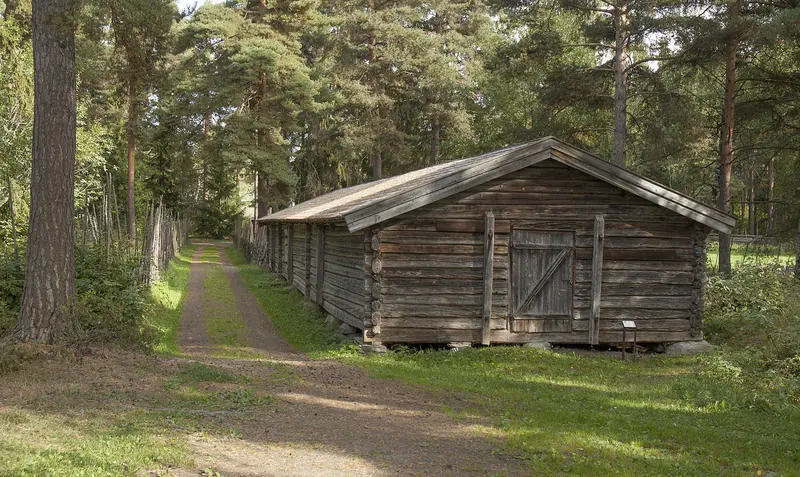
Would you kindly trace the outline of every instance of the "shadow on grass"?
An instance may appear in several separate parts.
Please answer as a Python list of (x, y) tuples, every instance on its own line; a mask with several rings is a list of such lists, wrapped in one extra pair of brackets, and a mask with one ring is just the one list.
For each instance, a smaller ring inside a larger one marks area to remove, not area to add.
[(377, 377), (394, 379), (421, 386), (438, 396), (439, 401), (457, 417), (486, 418), (490, 422), (488, 434), (508, 437), (508, 450), (529, 461), (535, 472), (592, 475), (678, 474), (683, 475), (710, 475), (717, 474), (752, 475), (763, 469), (790, 474), (800, 465), (800, 413), (795, 407), (778, 412), (732, 406), (732, 400), (746, 400), (731, 382), (698, 378), (697, 370), (707, 365), (696, 358), (658, 358), (626, 364), (612, 359), (542, 352), (514, 347), (495, 347), (458, 352), (407, 352), (378, 356), (360, 356), (333, 343), (318, 311), (304, 304), (303, 297), (280, 278), (251, 265), (240, 266), (241, 275), (287, 341), (314, 357), (339, 359), (363, 367)]
[[(382, 377), (418, 376), (423, 388), (403, 386), (360, 375), (341, 375), (342, 386), (320, 386), (310, 380), (322, 367), (334, 365), (323, 361), (277, 361), (267, 358), (243, 360), (217, 359), (206, 362), (127, 355), (88, 359), (72, 365), (47, 362), (34, 380), (27, 379), (25, 371), (8, 376), (7, 385), (17, 392), (3, 395), (0, 426), (12, 456), (25, 450), (27, 466), (0, 461), (0, 470), (32, 475), (57, 463), (67, 469), (92, 469), (93, 475), (117, 475), (135, 467), (185, 465), (188, 461), (184, 438), (201, 434), (206, 440), (230, 439), (262, 449), (274, 446), (321, 449), (329, 456), (356, 458), (377, 471), (439, 474), (453, 467), (461, 475), (484, 475), (494, 472), (587, 475), (753, 475), (764, 469), (790, 476), (797, 469), (799, 433), (795, 416), (753, 411), (698, 410), (670, 396), (670, 363), (620, 365), (606, 360), (518, 350), (496, 354), (482, 350), (457, 353), (427, 353), (426, 358), (403, 357), (363, 358), (366, 366)], [(60, 429), (46, 448), (26, 434), (35, 428)], [(492, 455), (496, 462), (486, 462), (487, 442), (495, 438), (508, 439), (506, 453)], [(481, 372), (475, 372), (475, 360), (485, 361)], [(104, 448), (102, 459), (95, 459), (97, 446)], [(72, 436), (88, 436), (87, 442), (77, 443)], [(513, 370), (503, 369), (512, 363), (523, 367)], [(455, 416), (460, 425), (453, 425), (448, 415)], [(113, 370), (115, 379), (108, 383), (108, 373)], [(121, 386), (123, 382), (136, 383), (133, 388)]]
[[(657, 359), (628, 363), (613, 360), (508, 347), (498, 347), (451, 352), (407, 352), (365, 357), (339, 346), (316, 312), (283, 282), (251, 265), (240, 268), (243, 277), (289, 343), (316, 356), (359, 365), (373, 376), (329, 360), (278, 359), (237, 348), (218, 347), (220, 354), (199, 360), (173, 356), (146, 356), (122, 353), (88, 357), (76, 362), (49, 361), (6, 375), (0, 393), (0, 473), (19, 475), (49, 474), (132, 475), (140, 469), (188, 466), (195, 446), (230, 444), (232, 449), (216, 470), (236, 474), (260, 461), (266, 474), (282, 458), (275, 449), (291, 449), (297, 462), (313, 458), (317, 471), (327, 465), (356, 465), (374, 475), (754, 475), (767, 470), (793, 476), (800, 463), (798, 414), (795, 409), (780, 413), (729, 407), (712, 399), (700, 406), (685, 395), (699, 390), (693, 370), (702, 364), (697, 359)], [(181, 281), (176, 278), (166, 289), (179, 291)]]

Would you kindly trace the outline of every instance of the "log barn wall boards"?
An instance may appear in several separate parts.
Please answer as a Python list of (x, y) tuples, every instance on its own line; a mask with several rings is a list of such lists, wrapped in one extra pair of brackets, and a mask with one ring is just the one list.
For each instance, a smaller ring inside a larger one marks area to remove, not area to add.
[(307, 297), (338, 319), (362, 330), (365, 342), (398, 343), (518, 343), (536, 341), (563, 343), (614, 343), (622, 340), (622, 320), (636, 320), (639, 342), (667, 342), (702, 338), (702, 294), (706, 235), (712, 230), (729, 232), (735, 224), (733, 217), (551, 137), (333, 192), (259, 219), (259, 224), (272, 231), (254, 246), (269, 247), (262, 253), (272, 270), (286, 277)]

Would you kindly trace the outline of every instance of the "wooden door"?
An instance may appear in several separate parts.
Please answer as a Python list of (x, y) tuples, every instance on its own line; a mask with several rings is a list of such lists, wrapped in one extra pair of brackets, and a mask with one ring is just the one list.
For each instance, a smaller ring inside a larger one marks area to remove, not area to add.
[(516, 230), (512, 231), (511, 290), (511, 328), (513, 332), (571, 332), (573, 292), (574, 233), (565, 231)]

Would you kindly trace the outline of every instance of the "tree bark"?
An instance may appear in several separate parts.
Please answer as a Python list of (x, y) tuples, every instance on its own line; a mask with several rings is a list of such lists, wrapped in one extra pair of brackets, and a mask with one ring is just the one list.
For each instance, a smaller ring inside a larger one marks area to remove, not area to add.
[(800, 220), (798, 220), (796, 236), (795, 241), (795, 278), (800, 280)]
[(76, 148), (76, 94), (74, 25), (70, 23), (75, 14), (75, 0), (33, 0), (34, 105), (33, 154), (32, 162), (30, 224), (25, 280), (20, 316), (13, 334), (15, 340), (52, 343), (64, 340), (74, 329), (73, 307), (75, 295), (74, 248), (74, 171)]
[(614, 125), (613, 162), (620, 167), (625, 167), (627, 162), (626, 152), (627, 130), (627, 108), (628, 44), (629, 40), (628, 23), (629, 0), (621, 0), (614, 10), (613, 19), (615, 34), (614, 73), (615, 78), (614, 99)]
[(439, 160), (440, 150), (440, 145), (441, 125), (438, 117), (434, 117), (432, 122), (431, 141), (431, 149), (430, 164), (438, 164)]
[[(263, 216), (268, 214), (269, 206), (268, 202), (269, 196), (269, 176), (266, 170), (256, 170), (257, 178), (256, 184), (257, 210), (259, 216)], [(266, 109), (265, 98), (266, 100), (267, 78), (266, 72), (262, 71), (260, 74), (260, 80), (257, 97), (257, 105), (264, 114)], [(266, 149), (266, 132), (263, 128), (259, 128), (257, 135), (257, 148), (262, 149)], [(257, 169), (261, 167), (257, 165)]]
[(136, 221), (135, 198), (135, 157), (137, 126), (139, 112), (138, 109), (138, 102), (136, 96), (136, 88), (131, 77), (128, 93), (128, 97), (127, 140), (128, 174), (127, 219), (127, 228), (129, 239), (131, 250), (136, 250)]
[(372, 161), (372, 174), (374, 180), (378, 180), (382, 179), (382, 156), (380, 150), (374, 153)]
[(6, 180), (8, 191), (8, 198), (10, 218), (10, 223), (14, 255), (14, 263), (16, 267), (20, 267), (20, 258), (18, 241), (16, 229), (15, 214), (13, 195), (12, 183), (10, 174), (7, 173)]
[[(722, 116), (722, 126), (720, 132), (719, 161), (719, 185), (718, 208), (725, 213), (730, 213), (731, 187), (731, 177), (734, 153), (733, 148), (734, 122), (735, 93), (736, 85), (736, 67), (738, 44), (738, 39), (730, 39), (726, 47), (726, 70), (725, 86)], [(731, 272), (731, 234), (720, 233), (718, 258), (720, 275), (729, 276)], [(735, 5), (730, 8), (735, 9), (739, 7)], [(732, 11), (731, 15), (737, 15)]]
[[(382, 178), (382, 152), (378, 149), (373, 151), (370, 160), (370, 164), (372, 167), (372, 176), (373, 180), (378, 180)], [(376, 37), (374, 33), (374, 25), (370, 23), (370, 28), (371, 28), (368, 40), (368, 50), (367, 61), (371, 68), (374, 64), (376, 56), (375, 52), (377, 44)], [(369, 16), (371, 21), (375, 14), (375, 0), (369, 0)], [(378, 118), (382, 117), (381, 107), (378, 105), (374, 113)], [(373, 80), (371, 83), (373, 89), (377, 89)], [(376, 122), (380, 124), (381, 120)]]
[(767, 235), (772, 235), (774, 232), (774, 214), (775, 210), (774, 199), (775, 171), (775, 159), (773, 156), (768, 163), (768, 199), (767, 222)]
[(748, 205), (748, 217), (749, 235), (758, 235), (756, 207), (756, 196), (755, 173), (753, 169), (750, 172), (749, 196)]

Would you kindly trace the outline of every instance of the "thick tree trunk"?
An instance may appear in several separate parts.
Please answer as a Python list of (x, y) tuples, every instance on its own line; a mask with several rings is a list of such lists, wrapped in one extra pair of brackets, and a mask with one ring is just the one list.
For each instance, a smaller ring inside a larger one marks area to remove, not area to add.
[(138, 116), (138, 102), (136, 96), (136, 89), (132, 80), (129, 86), (128, 97), (127, 140), (128, 174), (127, 219), (127, 229), (131, 250), (136, 250), (136, 221), (135, 198), (135, 158), (136, 140)]
[[(735, 94), (736, 84), (736, 66), (738, 43), (736, 39), (731, 39), (727, 45), (726, 54), (726, 73), (722, 120), (722, 126), (720, 132), (719, 163), (719, 187), (718, 208), (725, 213), (730, 213), (731, 189), (731, 178), (734, 152), (733, 147)], [(720, 275), (729, 276), (731, 272), (731, 238), (729, 234), (720, 233), (718, 258)]]
[(775, 159), (773, 156), (768, 163), (768, 199), (767, 222), (767, 235), (772, 235), (774, 232), (774, 214), (775, 210), (774, 203), (775, 168)]
[[(380, 150), (376, 150), (372, 152), (372, 156), (370, 159), (370, 164), (372, 168), (372, 176), (373, 180), (378, 180), (382, 178), (382, 154)], [(370, 66), (374, 64), (376, 56), (375, 52), (377, 44), (376, 37), (373, 31), (370, 31), (368, 42), (368, 50), (367, 61)], [(369, 11), (368, 9), (370, 20), (375, 14), (375, 0), (369, 0)], [(382, 114), (380, 106), (376, 109), (375, 113), (379, 120)], [(373, 28), (372, 24), (369, 28)], [(373, 88), (375, 88), (373, 81)]]
[(796, 236), (795, 245), (795, 278), (800, 280), (800, 220), (798, 220)]
[(14, 263), (16, 267), (20, 267), (20, 258), (18, 240), (16, 228), (14, 203), (11, 176), (7, 173), (6, 179), (8, 194), (8, 198), (10, 219), (10, 223), (13, 246), (14, 256), (15, 260)]
[(34, 105), (33, 155), (31, 185), (30, 226), (25, 281), (20, 315), (14, 334), (15, 340), (51, 343), (63, 340), (74, 328), (73, 308), (75, 292), (74, 253), (74, 169), (76, 149), (76, 97), (74, 28), (69, 21), (75, 14), (74, 0), (33, 0)]
[(748, 217), (749, 235), (758, 235), (756, 207), (756, 196), (755, 173), (752, 169), (750, 175), (748, 211)]
[(620, 167), (625, 167), (627, 162), (626, 152), (627, 130), (627, 88), (628, 44), (629, 40), (628, 25), (628, 14), (629, 4), (628, 0), (621, 0), (615, 9), (613, 19), (615, 34), (614, 73), (615, 78), (614, 99), (614, 130), (613, 153), (613, 162)]

